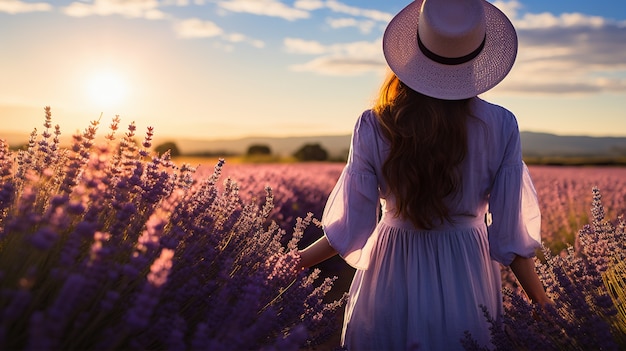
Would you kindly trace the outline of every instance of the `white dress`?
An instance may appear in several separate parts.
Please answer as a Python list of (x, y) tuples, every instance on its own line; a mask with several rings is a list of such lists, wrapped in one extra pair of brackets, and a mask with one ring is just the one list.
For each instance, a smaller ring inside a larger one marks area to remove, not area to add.
[[(499, 264), (509, 265), (516, 255), (532, 257), (540, 244), (540, 214), (535, 190), (526, 167), (522, 160), (518, 126), (514, 114), (501, 107), (475, 97), (471, 102), (474, 118), (468, 118), (468, 153), (462, 165), (462, 195), (449, 203), (454, 221), (430, 230), (417, 230), (409, 221), (393, 216), (394, 198), (389, 195), (381, 171), (389, 146), (372, 111), (365, 111), (358, 120), (353, 133), (349, 160), (327, 202), (322, 219), (325, 234), (330, 243), (349, 264), (357, 269), (349, 292), (350, 296), (346, 307), (341, 344), (349, 350), (462, 350), (461, 341), (466, 330), (483, 345), (489, 345), (490, 331), (480, 306), (485, 306), (494, 317), (502, 313), (501, 286)], [(488, 228), (484, 220), (488, 211), (491, 218)]]

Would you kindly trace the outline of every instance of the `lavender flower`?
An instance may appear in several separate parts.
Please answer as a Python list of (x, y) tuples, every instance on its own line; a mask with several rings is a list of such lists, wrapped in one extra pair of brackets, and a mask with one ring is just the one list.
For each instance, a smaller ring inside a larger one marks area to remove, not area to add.
[[(622, 305), (626, 291), (624, 283), (626, 277), (622, 262), (626, 256), (622, 223), (616, 228), (612, 223), (606, 220), (599, 189), (594, 186), (591, 213), (591, 223), (578, 232), (577, 249), (571, 246), (557, 255), (552, 254), (545, 246), (543, 250), (544, 262), (536, 261), (539, 274), (549, 296), (555, 304), (543, 307), (532, 305), (524, 296), (505, 290), (505, 314), (501, 316), (502, 324), (487, 314), (487, 319), (492, 325), (492, 342), (496, 350), (509, 350), (513, 349), (528, 350), (619, 350), (626, 347), (626, 320)], [(469, 350), (484, 349), (485, 345), (479, 345), (467, 334), (462, 344)]]
[(218, 182), (225, 162), (220, 160), (209, 177), (202, 181), (195, 176), (196, 169), (188, 165), (175, 166), (168, 153), (148, 159), (153, 133), (150, 126), (139, 149), (134, 142), (136, 127), (133, 122), (117, 145), (115, 135), (121, 118), (114, 118), (104, 144), (95, 144), (99, 121), (94, 121), (81, 133), (75, 134), (68, 150), (59, 147), (59, 126), (52, 131), (51, 109), (46, 107), (43, 133), (31, 133), (28, 150), (18, 152), (16, 166), (12, 162), (14, 156), (5, 142), (0, 141), (0, 318), (0, 349), (172, 349), (270, 349), (277, 346), (295, 350), (319, 342), (318, 328), (326, 329), (343, 300), (327, 304), (323, 298), (333, 283), (325, 280), (318, 289), (314, 283), (317, 273), (297, 272), (297, 245), (312, 216), (299, 220), (287, 248), (280, 242), (287, 233), (276, 224), (267, 224), (273, 202), (272, 190), (268, 187), (264, 205), (240, 198), (238, 182), (228, 178), (221, 186)]

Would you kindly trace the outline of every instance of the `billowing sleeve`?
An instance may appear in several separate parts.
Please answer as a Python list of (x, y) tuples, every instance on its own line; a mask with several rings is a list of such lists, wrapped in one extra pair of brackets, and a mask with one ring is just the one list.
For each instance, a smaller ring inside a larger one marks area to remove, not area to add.
[(358, 269), (368, 269), (371, 251), (375, 241), (374, 233), (378, 220), (378, 213), (380, 204), (377, 179), (374, 167), (374, 148), (376, 144), (373, 120), (364, 114), (358, 120), (353, 133), (348, 160), (345, 167), (327, 201), (322, 218), (322, 222), (324, 233), (330, 244), (348, 264)]
[(488, 229), (491, 255), (493, 259), (507, 266), (512, 262), (516, 255), (527, 257), (534, 257), (536, 249), (541, 246), (541, 217), (537, 195), (528, 169), (522, 160), (519, 132), (516, 122), (509, 135), (509, 139), (506, 147), (502, 164), (496, 175), (490, 196), (489, 207), (492, 222)]

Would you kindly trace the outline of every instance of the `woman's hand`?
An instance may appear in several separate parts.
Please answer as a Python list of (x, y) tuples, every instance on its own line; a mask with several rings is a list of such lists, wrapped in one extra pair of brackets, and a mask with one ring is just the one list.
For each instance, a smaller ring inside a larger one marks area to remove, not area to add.
[(323, 236), (315, 242), (304, 249), (298, 251), (300, 258), (300, 263), (299, 268), (302, 269), (308, 268), (336, 255), (337, 251), (332, 247), (325, 236)]
[(520, 256), (516, 256), (510, 266), (517, 279), (527, 295), (533, 303), (541, 304), (539, 305), (543, 306), (554, 303), (547, 297), (543, 286), (536, 272), (533, 258), (528, 258)]

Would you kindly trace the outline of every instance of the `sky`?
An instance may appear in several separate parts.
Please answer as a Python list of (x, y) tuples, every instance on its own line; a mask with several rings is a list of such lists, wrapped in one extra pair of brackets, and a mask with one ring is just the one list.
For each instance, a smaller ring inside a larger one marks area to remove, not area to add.
[[(226, 139), (253, 136), (301, 136), (350, 134), (360, 113), (371, 106), (387, 70), (380, 43), (386, 24), (410, 1), (386, 0), (139, 0), (49, 1), (0, 0), (0, 133), (18, 132), (26, 135), (34, 129), (43, 130), (44, 106), (52, 106), (52, 123), (60, 125), (63, 135), (71, 135), (86, 128), (92, 120), (100, 120), (103, 130), (117, 114), (125, 125), (135, 122), (140, 133), (151, 125), (157, 136), (199, 139)], [(520, 45), (515, 67), (501, 84), (481, 96), (514, 112), (521, 130), (567, 135), (626, 136), (626, 2), (611, 0), (499, 0), (491, 2), (508, 15), (517, 29)]]

